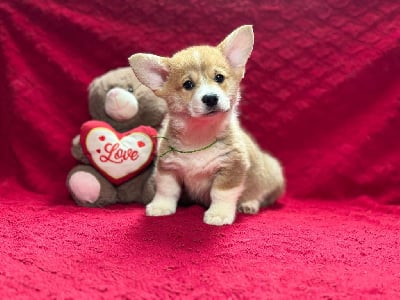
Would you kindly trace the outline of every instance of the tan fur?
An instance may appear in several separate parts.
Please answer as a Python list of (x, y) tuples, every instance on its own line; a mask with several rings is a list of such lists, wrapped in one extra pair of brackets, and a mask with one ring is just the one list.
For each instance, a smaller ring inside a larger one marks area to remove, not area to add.
[[(166, 99), (169, 115), (163, 134), (167, 139), (160, 141), (159, 154), (165, 153), (173, 147), (178, 150), (187, 151), (199, 149), (217, 141), (212, 147), (191, 153), (170, 152), (158, 160), (156, 169), (164, 174), (157, 179), (157, 192), (153, 202), (147, 206), (147, 215), (163, 215), (175, 213), (177, 198), (171, 195), (181, 194), (181, 188), (192, 200), (210, 206), (203, 219), (206, 223), (214, 225), (231, 224), (234, 220), (236, 208), (245, 213), (256, 213), (261, 206), (272, 203), (283, 193), (285, 184), (282, 170), (278, 161), (267, 153), (263, 152), (240, 126), (236, 110), (240, 99), (239, 85), (244, 73), (244, 66), (252, 49), (252, 30), (250, 26), (244, 26), (237, 29), (216, 47), (204, 46), (191, 47), (177, 53), (170, 58), (159, 58), (153, 55), (141, 54), (133, 55), (129, 60), (138, 79), (152, 87), (157, 96)], [(214, 92), (218, 97), (217, 113), (209, 116), (200, 99), (202, 90)], [(191, 91), (183, 88), (183, 83), (190, 79), (195, 85)], [(221, 83), (216, 82), (215, 74), (222, 74), (226, 79)], [(167, 182), (176, 188), (164, 187)], [(227, 104), (230, 109), (225, 109)]]

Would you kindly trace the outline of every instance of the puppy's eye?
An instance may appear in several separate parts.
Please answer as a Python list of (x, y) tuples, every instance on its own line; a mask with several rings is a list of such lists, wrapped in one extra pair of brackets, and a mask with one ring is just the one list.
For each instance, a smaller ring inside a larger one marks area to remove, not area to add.
[(130, 86), (128, 86), (127, 91), (131, 93), (133, 93), (133, 88)]
[(218, 83), (222, 83), (224, 81), (225, 77), (221, 74), (216, 74), (214, 80)]
[(191, 90), (193, 89), (195, 85), (194, 85), (193, 81), (189, 80), (186, 80), (183, 84), (183, 88), (187, 90)]

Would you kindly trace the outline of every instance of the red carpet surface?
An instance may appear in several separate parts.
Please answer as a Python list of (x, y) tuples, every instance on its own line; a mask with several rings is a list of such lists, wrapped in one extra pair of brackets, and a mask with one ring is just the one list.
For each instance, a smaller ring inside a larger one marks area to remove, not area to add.
[[(400, 42), (400, 5), (394, 1), (361, 1), (339, 0), (317, 1), (215, 1), (211, 4), (206, 1), (1, 1), (0, 3), (0, 166), (0, 299), (287, 299), (400, 298)], [(150, 52), (166, 56), (193, 44), (216, 44), (241, 24), (254, 24), (255, 45), (243, 83), (242, 122), (264, 148), (269, 150), (283, 162), (288, 182), (287, 194), (277, 205), (254, 216), (239, 215), (234, 225), (217, 228), (202, 224), (203, 207), (179, 208), (175, 216), (147, 219), (142, 205), (117, 205), (100, 209), (81, 208), (75, 205), (65, 188), (66, 173), (76, 164), (70, 154), (70, 143), (84, 121), (89, 119), (87, 107), (87, 86), (93, 78), (113, 68), (127, 65), (127, 57), (136, 52)]]

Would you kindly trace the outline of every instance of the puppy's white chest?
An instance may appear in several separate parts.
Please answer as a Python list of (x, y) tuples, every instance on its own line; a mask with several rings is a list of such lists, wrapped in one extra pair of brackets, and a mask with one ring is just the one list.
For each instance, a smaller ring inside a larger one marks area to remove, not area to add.
[(223, 160), (225, 152), (216, 145), (215, 147), (209, 149), (201, 150), (190, 153), (181, 153), (173, 151), (165, 155), (162, 159), (162, 164), (163, 168), (180, 173), (181, 175), (194, 174), (206, 174), (215, 172), (220, 166)]
[(214, 176), (224, 163), (226, 151), (216, 145), (209, 149), (199, 151), (191, 153), (184, 153), (172, 152), (165, 155), (162, 159), (162, 164), (163, 168), (175, 173), (176, 175), (181, 181), (186, 190), (193, 199), (201, 201), (206, 201), (208, 200)]

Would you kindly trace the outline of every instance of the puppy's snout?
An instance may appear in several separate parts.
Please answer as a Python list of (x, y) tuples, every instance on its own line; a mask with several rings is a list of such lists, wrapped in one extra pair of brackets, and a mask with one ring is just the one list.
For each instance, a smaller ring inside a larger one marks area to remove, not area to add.
[(209, 95), (204, 95), (202, 98), (202, 102), (207, 105), (206, 106), (211, 108), (216, 106), (218, 102), (218, 96), (214, 94), (207, 94)]

